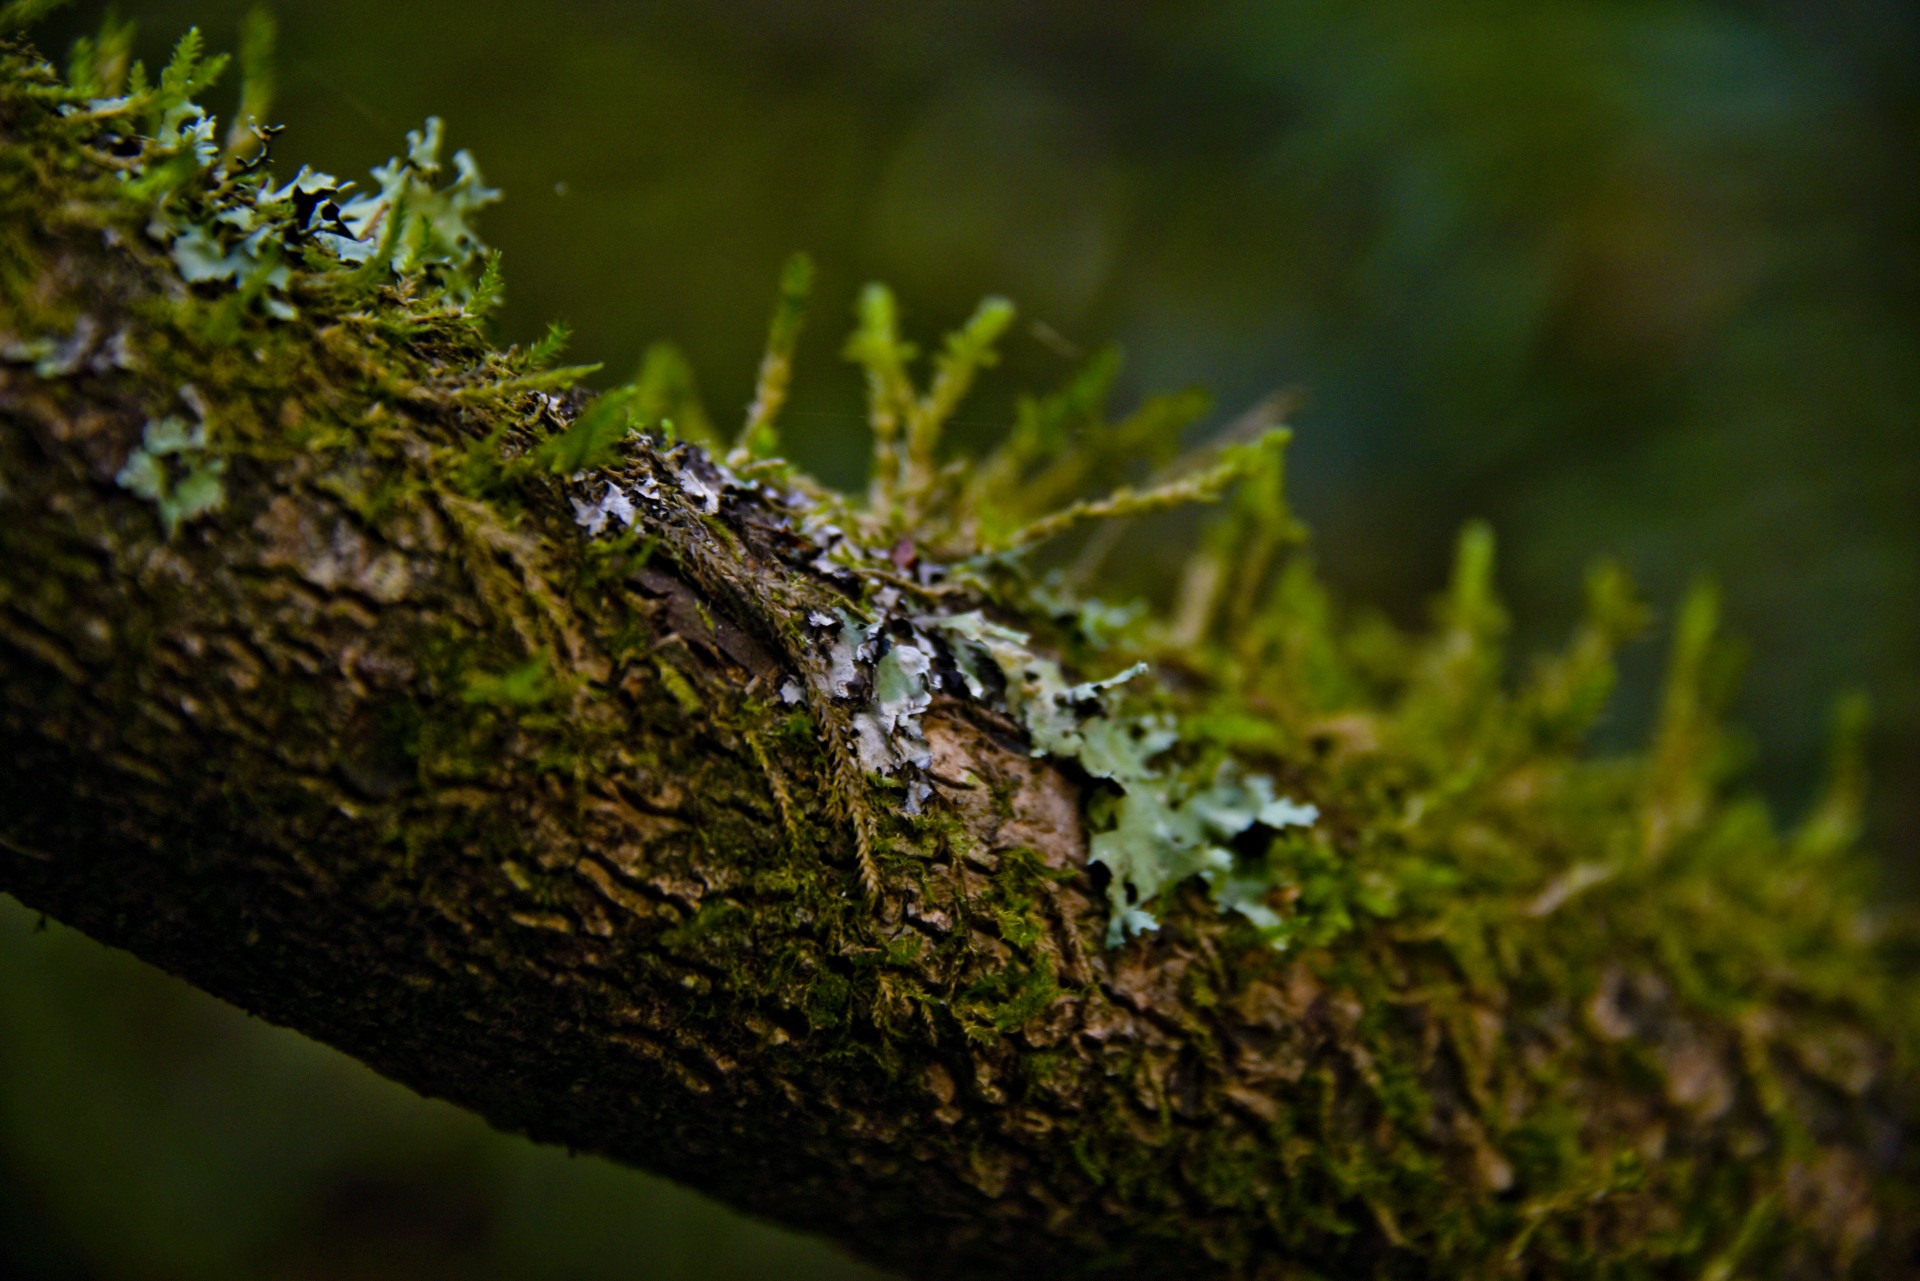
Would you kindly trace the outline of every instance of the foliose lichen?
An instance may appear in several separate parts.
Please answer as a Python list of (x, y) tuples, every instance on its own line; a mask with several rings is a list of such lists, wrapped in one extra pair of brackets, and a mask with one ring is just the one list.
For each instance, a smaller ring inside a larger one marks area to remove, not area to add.
[[(98, 144), (130, 156), (117, 172), (130, 197), (152, 206), (145, 234), (169, 250), (182, 280), (191, 285), (225, 284), (241, 291), (270, 316), (289, 321), (297, 312), (286, 292), (294, 272), (381, 268), (388, 279), (407, 278), (444, 293), (454, 305), (490, 304), (498, 282), (485, 270), (488, 252), (471, 223), (475, 214), (500, 196), (485, 185), (469, 152), (457, 151), (448, 165), (442, 161), (443, 125), (437, 117), (407, 135), (407, 151), (373, 170), (373, 186), (366, 190), (304, 166), (291, 178), (276, 184), (268, 164), (276, 130), (246, 119), (222, 141), (215, 116), (195, 99), (218, 79), (230, 61), (224, 56), (206, 57), (197, 28), (182, 37), (156, 83), (128, 55), (132, 27), (110, 21), (99, 36), (77, 46), (70, 68), (60, 113), (97, 131)], [(270, 49), (260, 48), (248, 60), (250, 74), (263, 78)], [(264, 109), (260, 94), (243, 90), (243, 102)]]
[(142, 444), (133, 450), (116, 477), (117, 484), (154, 504), (167, 538), (171, 538), (180, 525), (218, 510), (224, 502), (222, 479), (226, 461), (208, 453), (204, 418), (190, 425), (179, 417), (170, 415), (148, 421), (143, 431)]

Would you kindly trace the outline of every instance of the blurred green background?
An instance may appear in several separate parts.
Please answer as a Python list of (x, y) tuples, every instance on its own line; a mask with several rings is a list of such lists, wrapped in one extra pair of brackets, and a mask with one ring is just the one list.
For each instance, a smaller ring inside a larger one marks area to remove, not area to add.
[[(503, 339), (528, 339), (557, 317), (575, 325), (574, 355), (622, 376), (657, 337), (682, 343), (723, 423), (746, 404), (780, 260), (809, 249), (821, 272), (788, 427), (793, 451), (835, 482), (856, 483), (864, 448), (856, 378), (836, 357), (853, 291), (871, 277), (893, 283), (923, 341), (960, 319), (983, 292), (1006, 292), (1035, 323), (963, 416), (967, 432), (997, 431), (1015, 387), (1059, 378), (1071, 351), (1117, 338), (1129, 355), (1123, 393), (1199, 382), (1219, 394), (1218, 423), (1276, 386), (1303, 390), (1292, 485), (1326, 575), (1344, 595), (1418, 622), (1463, 520), (1495, 521), (1521, 655), (1552, 643), (1573, 621), (1583, 566), (1601, 552), (1625, 559), (1657, 603), (1701, 573), (1715, 576), (1752, 658), (1736, 717), (1753, 732), (1761, 782), (1790, 815), (1817, 778), (1828, 706), (1841, 689), (1865, 688), (1876, 704), (1874, 837), (1896, 885), (1920, 882), (1920, 68), (1920, 12), (1908, 1), (1357, 3), (940, 2), (524, 3), (281, 3), (279, 163), (361, 174), (434, 113), (508, 196), (483, 222), (509, 271)], [(789, 1277), (865, 1275), (818, 1244), (782, 1236), (645, 1177), (512, 1141), (56, 928), (0, 902), (0, 1275), (64, 1277)], [(231, 48), (245, 4), (219, 0), (123, 2), (153, 60), (191, 22)], [(1646, 726), (1660, 655), (1647, 645), (1632, 661), (1609, 740), (1628, 744)], [(100, 9), (81, 3), (41, 32), (50, 51), (99, 21)]]

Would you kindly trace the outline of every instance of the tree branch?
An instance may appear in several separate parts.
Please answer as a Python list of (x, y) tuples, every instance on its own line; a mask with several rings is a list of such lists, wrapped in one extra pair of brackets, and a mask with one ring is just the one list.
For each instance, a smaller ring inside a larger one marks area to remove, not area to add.
[[(583, 423), (583, 401), (484, 341), (458, 290), (426, 267), (338, 269), (295, 257), (193, 284), (159, 222), (216, 196), (221, 174), (120, 183), (130, 131), (68, 111), (30, 55), (9, 50), (0, 109), (0, 297), (0, 886), (24, 902), (507, 1129), (647, 1167), (920, 1276), (1890, 1275), (1914, 1256), (1914, 1021), (1896, 980), (1900, 938), (1866, 916), (1841, 856), (1781, 840), (1705, 777), (1706, 721), (1672, 709), (1654, 777), (1591, 761), (1543, 720), (1557, 679), (1576, 703), (1598, 669), (1578, 644), (1531, 703), (1488, 684), (1471, 574), (1418, 675), (1338, 716), (1308, 704), (1314, 655), (1269, 653), (1274, 682), (1246, 710), (1274, 733), (1238, 750), (1323, 811), (1264, 910), (1298, 928), (1290, 948), (1186, 883), (1162, 895), (1160, 929), (1109, 948), (1108, 870), (1088, 871), (1090, 809), (1115, 788), (1083, 764), (1045, 753), (1008, 701), (947, 681), (918, 718), (925, 759), (876, 768), (859, 721), (873, 662), (835, 686), (841, 628), (890, 573), (950, 614), (1010, 607), (960, 566), (858, 529), (822, 550), (832, 500), (772, 464), (726, 470), (697, 449), (634, 436), (602, 468), (555, 476), (550, 443)], [(1214, 675), (1161, 653), (1160, 698), (1186, 715)]]

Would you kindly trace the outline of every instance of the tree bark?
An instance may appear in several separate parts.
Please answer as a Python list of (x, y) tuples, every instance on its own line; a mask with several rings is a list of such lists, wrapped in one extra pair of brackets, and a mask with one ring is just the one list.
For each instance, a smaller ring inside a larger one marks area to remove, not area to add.
[[(1641, 866), (1589, 875), (1581, 833), (1513, 883), (1475, 884), (1475, 852), (1548, 776), (1515, 769), (1455, 824), (1460, 919), (1367, 918), (1326, 945), (1278, 951), (1185, 891), (1158, 932), (1109, 949), (1106, 896), (1088, 869), (1085, 803), (1099, 782), (1034, 752), (1017, 721), (951, 690), (926, 712), (934, 793), (921, 816), (883, 809), (865, 832), (843, 803), (844, 751), (778, 691), (807, 668), (808, 618), (848, 604), (792, 534), (798, 494), (728, 480), (696, 451), (636, 439), (613, 470), (574, 480), (506, 467), (576, 420), (580, 399), (526, 389), (459, 312), (390, 284), (365, 301), (303, 295), (294, 320), (231, 310), (231, 295), (186, 285), (134, 212), (70, 176), (100, 157), (47, 150), (55, 129), (19, 96), (5, 106), (5, 307), (0, 324), (0, 890), (503, 1128), (650, 1168), (917, 1276), (1893, 1276), (1914, 1257), (1912, 1037), (1832, 977), (1835, 964), (1880, 991), (1888, 945), (1809, 935), (1801, 969), (1762, 969), (1768, 950), (1742, 942), (1755, 910), (1708, 903), (1726, 877)], [(1281, 763), (1326, 813), (1318, 838), (1341, 859), (1405, 839), (1405, 761), (1360, 748)], [(166, 518), (128, 482), (129, 462), (168, 416), (204, 433), (219, 506)], [(587, 539), (575, 511), (609, 478), (656, 495), (628, 539)]]

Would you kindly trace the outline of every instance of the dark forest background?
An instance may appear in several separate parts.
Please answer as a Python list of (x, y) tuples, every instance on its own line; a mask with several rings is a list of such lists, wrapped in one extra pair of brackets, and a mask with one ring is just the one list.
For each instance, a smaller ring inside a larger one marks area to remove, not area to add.
[[(508, 269), (502, 339), (530, 340), (558, 317), (575, 326), (572, 356), (622, 378), (657, 338), (681, 343), (723, 424), (746, 404), (781, 259), (808, 249), (820, 272), (788, 425), (792, 452), (832, 481), (856, 484), (865, 450), (857, 377), (837, 357), (854, 291), (869, 278), (891, 281), (923, 346), (989, 291), (1011, 295), (1030, 322), (962, 420), (984, 439), (1006, 422), (1015, 389), (1053, 381), (1108, 338), (1127, 352), (1121, 395), (1197, 383), (1216, 393), (1215, 427), (1275, 388), (1300, 392), (1291, 487), (1323, 572), (1345, 598), (1418, 623), (1467, 518), (1494, 521), (1521, 661), (1572, 625), (1584, 567), (1602, 552), (1622, 559), (1663, 607), (1695, 576), (1715, 577), (1751, 660), (1734, 715), (1752, 733), (1756, 782), (1791, 816), (1813, 789), (1834, 696), (1864, 689), (1875, 705), (1873, 837), (1896, 893), (1920, 883), (1920, 15), (1906, 0), (1173, 3), (1013, 0), (472, 3), (336, 0), (279, 6), (279, 163), (361, 175), (432, 113), (507, 197), (482, 223)], [(259, 1024), (23, 911), (0, 901), (0, 1275), (73, 1278), (853, 1277), (862, 1269), (646, 1177), (505, 1138), (449, 1108), (423, 1103), (332, 1052)], [(225, 0), (122, 2), (153, 62), (190, 23), (231, 49), (246, 5)], [(1630, 745), (1651, 719), (1659, 644), (1634, 655), (1603, 745)], [(99, 22), (100, 7), (79, 3), (40, 31), (49, 53)], [(1164, 566), (1145, 543), (1120, 591), (1151, 591)]]

